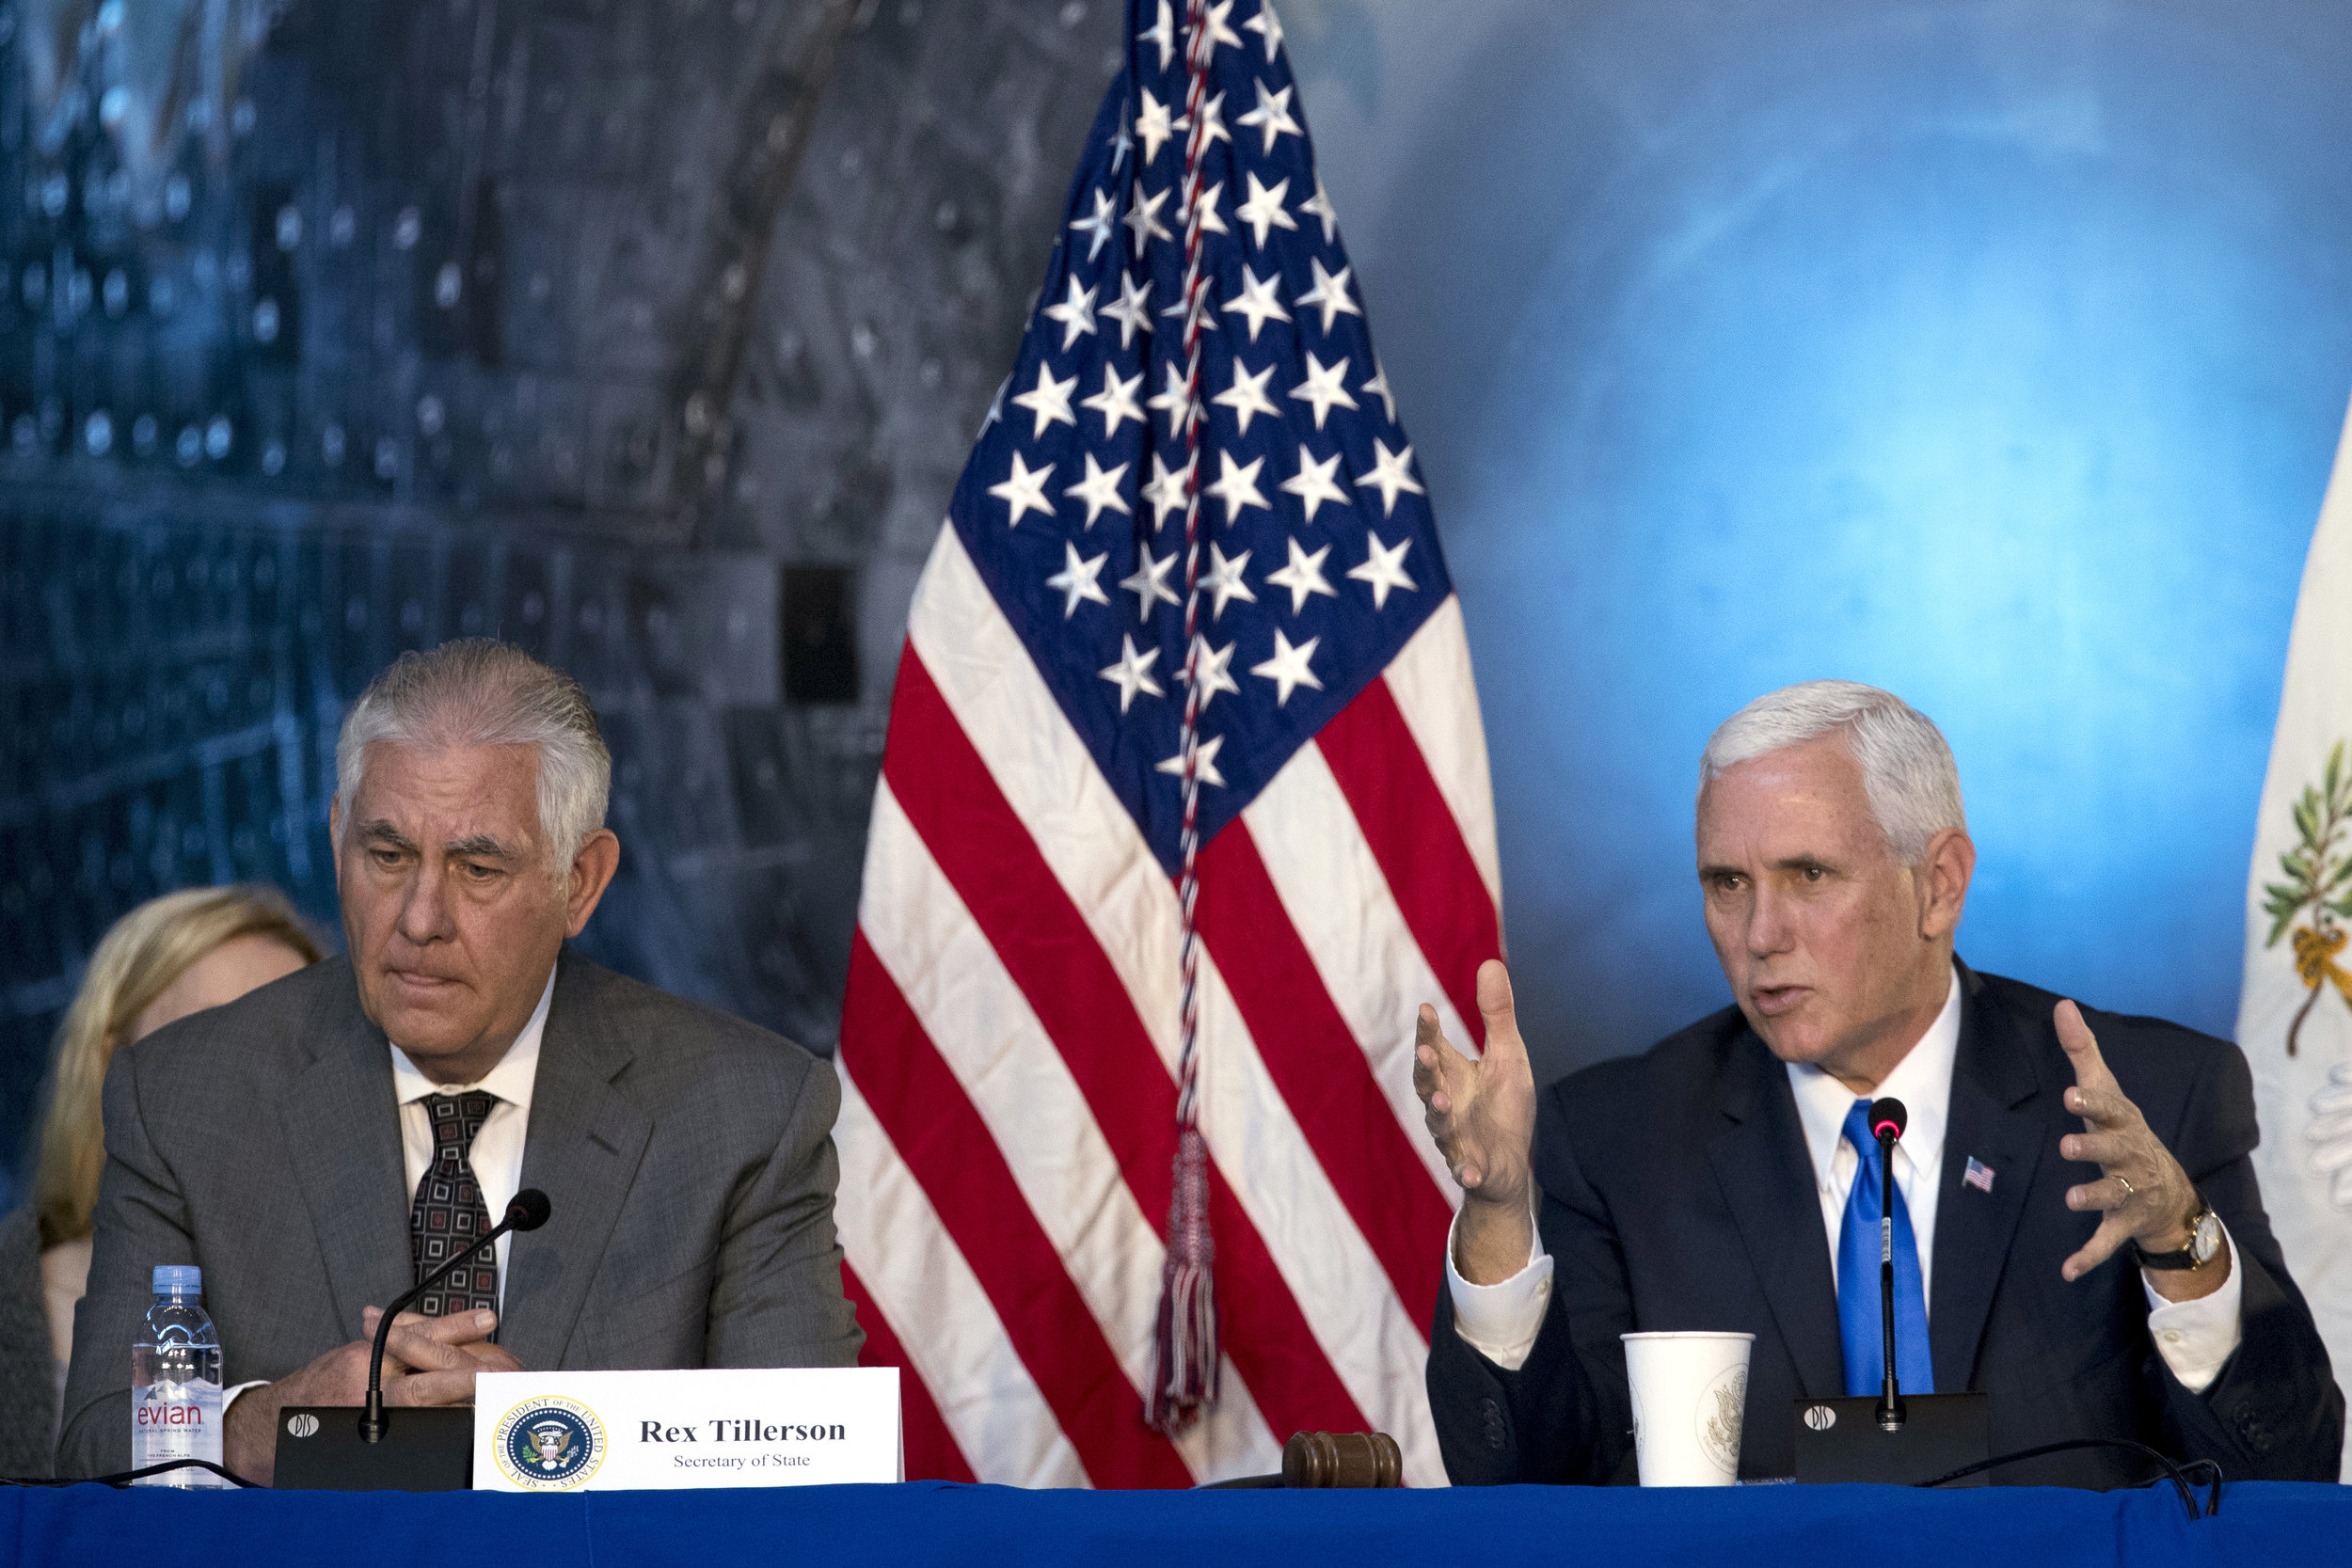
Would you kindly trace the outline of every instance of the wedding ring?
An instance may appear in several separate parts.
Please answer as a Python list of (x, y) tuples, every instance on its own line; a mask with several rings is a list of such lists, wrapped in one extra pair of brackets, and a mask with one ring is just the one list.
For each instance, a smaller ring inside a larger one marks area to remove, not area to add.
[(2127, 1202), (2136, 1195), (2136, 1191), (2127, 1178), (2118, 1174), (2113, 1178), (2123, 1185)]

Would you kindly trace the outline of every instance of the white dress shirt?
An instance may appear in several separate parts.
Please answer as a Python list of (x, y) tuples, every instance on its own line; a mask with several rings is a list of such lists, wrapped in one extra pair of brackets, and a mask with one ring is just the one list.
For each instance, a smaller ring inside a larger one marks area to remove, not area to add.
[[(1948, 1121), (1950, 1085), (1959, 1044), (1961, 990), (1956, 968), (1944, 1006), (1924, 1036), (1884, 1079), (1872, 1098), (1891, 1096), (1904, 1101), (1909, 1123), (1894, 1157), (1895, 1178), (1910, 1215), (1920, 1259), (1923, 1296), (1932, 1313), (1931, 1274), (1940, 1173)], [(1458, 1332), (1467, 1343), (1506, 1370), (1522, 1366), (1542, 1328), (1554, 1263), (1535, 1235), (1527, 1267), (1508, 1279), (1487, 1287), (1470, 1284), (1455, 1269), (1454, 1234), (1449, 1229), (1445, 1266)], [(2169, 1303), (2143, 1278), (2154, 1346), (2184, 1386), (2201, 1393), (2240, 1343), (2242, 1283), (2233, 1246), (2231, 1271), (2220, 1289), (2196, 1301)], [(1787, 1065), (1818, 1186), (1834, 1281), (1837, 1266), (1837, 1243), (1860, 1155), (1841, 1134), (1856, 1094), (1814, 1066)]]
[[(405, 1182), (403, 1213), (412, 1212), (416, 1190), (432, 1160), (434, 1146), (429, 1112), (422, 1102), (428, 1095), (487, 1091), (499, 1099), (470, 1146), (468, 1158), (494, 1226), (519, 1188), (530, 1108), (543, 1034), (550, 1009), (555, 973), (551, 970), (532, 1015), (501, 1061), (476, 1084), (441, 1086), (424, 1076), (397, 1044), (390, 1051), (397, 1109), (400, 1117)], [(501, 1236), (493, 1245), (498, 1264), (498, 1294), (501, 1310), (511, 1236)], [(241, 1394), (268, 1381), (256, 1380), (230, 1386), (224, 1394), (224, 1412)]]
[[(1920, 1257), (1922, 1298), (1931, 1304), (1932, 1239), (1935, 1227), (1951, 1080), (1959, 1045), (1961, 991), (1956, 975), (1935, 1022), (1868, 1097), (1899, 1099), (1907, 1110), (1907, 1125), (1896, 1148), (1893, 1164), (1897, 1185), (1906, 1207)], [(1817, 1181), (1835, 1284), (1844, 1213), (1861, 1159), (1843, 1133), (1844, 1124), (1858, 1095), (1832, 1075), (1812, 1065), (1785, 1064)]]
[[(502, 1058), (478, 1082), (456, 1085), (437, 1084), (424, 1075), (398, 1045), (391, 1046), (393, 1078), (400, 1117), (408, 1207), (433, 1158), (435, 1146), (426, 1098), (433, 1095), (455, 1096), (484, 1090), (498, 1100), (471, 1143), (468, 1156), (487, 1213), (495, 1226), (519, 1188), (530, 1108), (543, 1034), (551, 1005), (554, 975), (551, 971), (534, 1011)], [(493, 1245), (497, 1259), (499, 1301), (502, 1309), (511, 1236), (501, 1236)]]

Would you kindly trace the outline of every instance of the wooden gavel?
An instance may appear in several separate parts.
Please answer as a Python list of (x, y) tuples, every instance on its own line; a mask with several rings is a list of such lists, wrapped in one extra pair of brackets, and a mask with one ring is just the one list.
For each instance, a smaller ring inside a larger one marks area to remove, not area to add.
[(1402, 1486), (1402, 1453), (1395, 1439), (1385, 1433), (1295, 1433), (1284, 1447), (1281, 1476), (1283, 1485), (1292, 1488), (1393, 1488)]
[(1394, 1438), (1383, 1433), (1294, 1433), (1284, 1448), (1280, 1473), (1239, 1478), (1211, 1484), (1219, 1489), (1291, 1488), (1299, 1489), (1354, 1489), (1394, 1488), (1402, 1486), (1402, 1453)]

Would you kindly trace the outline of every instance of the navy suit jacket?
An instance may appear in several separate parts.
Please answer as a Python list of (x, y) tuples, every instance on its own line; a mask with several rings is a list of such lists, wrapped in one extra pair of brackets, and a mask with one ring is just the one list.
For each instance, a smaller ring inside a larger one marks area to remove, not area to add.
[[(2212, 1458), (2231, 1479), (2336, 1480), (2345, 1409), (2309, 1309), (2287, 1273), (2264, 1212), (2249, 1158), (2258, 1137), (2249, 1069), (2236, 1046), (2164, 1022), (2084, 1010), (2109, 1069), (2227, 1225), (2242, 1283), (2242, 1344), (2202, 1395), (2183, 1386), (2153, 1349), (2140, 1274), (2125, 1252), (2070, 1286), (2058, 1267), (2094, 1231), (2098, 1216), (2068, 1210), (2062, 1194), (2099, 1170), (2059, 1158), (2059, 1136), (2083, 1126), (2061, 1103), (2074, 1076), (2051, 1019), (2056, 994), (1962, 967), (1963, 1009), (1933, 1243), (1930, 1338), (1936, 1389), (1988, 1392), (1995, 1455), (2076, 1436), (2131, 1438), (2180, 1458)], [(1751, 1331), (1754, 1335), (1740, 1471), (1751, 1479), (1791, 1475), (1795, 1402), (1845, 1393), (1837, 1306), (1821, 1209), (1788, 1074), (1735, 1007), (1706, 1018), (1636, 1057), (1603, 1062), (1557, 1082), (1540, 1095), (1534, 1171), (1544, 1195), (1538, 1226), (1556, 1268), (1540, 1336), (1522, 1368), (1506, 1372), (1458, 1337), (1450, 1296), (1440, 1289), (1426, 1378), (1444, 1460), (1454, 1482), (1631, 1482), (1635, 1474), (1621, 1333), (1639, 1330)], [(2145, 1482), (2147, 1465), (2119, 1450), (2090, 1449), (1996, 1469), (1996, 1483), (2106, 1486)], [(1994, 1173), (1990, 1193), (1962, 1181), (1971, 1156)]]

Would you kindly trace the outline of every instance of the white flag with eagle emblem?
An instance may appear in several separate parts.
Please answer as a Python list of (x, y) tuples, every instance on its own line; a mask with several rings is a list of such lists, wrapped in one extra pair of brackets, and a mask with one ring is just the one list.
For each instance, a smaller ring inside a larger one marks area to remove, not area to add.
[[(2309, 1301), (2341, 1384), (2352, 1385), (2352, 420), (2348, 419), (2305, 567), (2292, 631), (2279, 715), (2262, 800), (2249, 888), (2248, 934), (2237, 1037), (2251, 1067), (2263, 1135), (2254, 1158), (2266, 1209), (2293, 1276)], [(2352, 1446), (2347, 1447), (2345, 1479), (2352, 1480)]]

